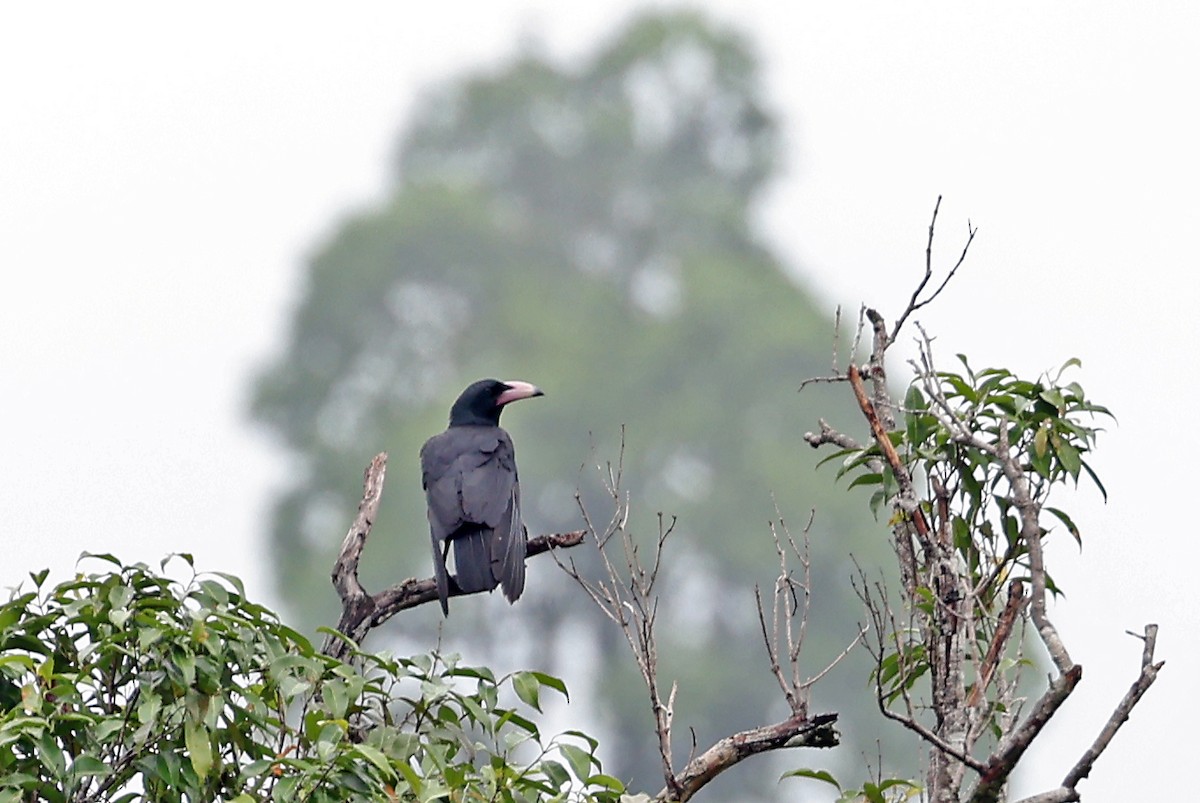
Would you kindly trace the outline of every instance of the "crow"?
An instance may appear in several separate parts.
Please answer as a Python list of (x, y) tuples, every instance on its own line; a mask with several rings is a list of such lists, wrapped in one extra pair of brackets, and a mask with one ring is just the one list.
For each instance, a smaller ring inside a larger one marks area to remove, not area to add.
[(427, 440), (421, 450), (422, 481), (427, 500), (435, 574), (439, 598), (444, 615), (448, 615), (450, 584), (446, 566), (450, 547), (454, 546), (454, 582), (461, 593), (491, 591), (499, 584), (511, 604), (523, 593), (525, 575), (526, 531), (521, 519), (519, 484), (513, 444), (507, 432), (499, 426), (499, 417), (505, 405), (516, 400), (544, 395), (541, 390), (528, 382), (485, 379), (469, 385), (451, 406), (448, 430)]

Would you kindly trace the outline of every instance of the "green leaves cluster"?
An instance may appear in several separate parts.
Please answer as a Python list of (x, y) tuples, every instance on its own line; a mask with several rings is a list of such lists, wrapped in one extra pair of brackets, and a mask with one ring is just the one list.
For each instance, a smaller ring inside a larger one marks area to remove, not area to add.
[[(1090, 401), (1078, 381), (1063, 382), (1063, 373), (1080, 362), (1071, 358), (1052, 376), (1046, 375), (1030, 382), (1005, 369), (972, 370), (963, 355), (957, 355), (965, 370), (961, 373), (945, 371), (914, 380), (905, 397), (903, 428), (888, 434), (914, 480), (924, 479), (929, 486), (922, 504), (929, 521), (941, 521), (934, 499), (943, 487), (950, 517), (948, 524), (955, 549), (962, 555), (983, 595), (989, 599), (1003, 581), (1020, 577), (1027, 550), (1020, 536), (1020, 523), (1012, 488), (999, 455), (1006, 444), (1028, 482), (1031, 501), (1061, 524), (1081, 543), (1080, 530), (1065, 511), (1044, 505), (1054, 487), (1069, 480), (1076, 485), (1084, 474), (1107, 496), (1101, 481), (1084, 457), (1094, 448), (1099, 428), (1093, 424), (1097, 416), (1112, 417), (1107, 409)], [(839, 476), (858, 471), (850, 486), (873, 486), (871, 505), (876, 512), (894, 499), (899, 487), (877, 444), (866, 449), (841, 451), (825, 459), (843, 458)], [(882, 470), (862, 469), (882, 465)]]
[[(975, 642), (972, 655), (985, 656), (996, 635), (1003, 593), (1012, 581), (1030, 581), (1029, 538), (1044, 538), (1052, 526), (1061, 525), (1081, 544), (1081, 532), (1068, 513), (1047, 503), (1054, 488), (1088, 477), (1104, 495), (1106, 491), (1087, 460), (1100, 431), (1095, 419), (1112, 415), (1106, 408), (1089, 400), (1080, 384), (1062, 377), (1078, 360), (1068, 360), (1057, 372), (1028, 381), (1005, 369), (972, 370), (966, 358), (958, 354), (963, 371), (924, 372), (913, 379), (902, 404), (902, 426), (887, 434), (901, 462), (902, 484), (877, 443), (863, 449), (845, 449), (826, 459), (842, 459), (839, 475), (853, 474), (852, 485), (872, 488), (871, 507), (876, 512), (890, 505), (897, 539), (912, 537), (905, 524), (918, 506), (931, 534), (914, 542), (914, 563), (905, 601), (912, 619), (906, 628), (892, 624), (885, 643), (881, 644), (873, 679), (878, 684), (882, 704), (889, 706), (902, 699), (911, 708), (917, 682), (937, 672), (931, 650), (959, 628), (957, 609), (971, 620), (965, 630)], [(1000, 739), (1007, 705), (996, 695), (987, 702), (986, 720), (993, 738)], [(1017, 653), (999, 657), (998, 671), (1004, 673), (1028, 663)], [(1060, 591), (1042, 566), (1046, 590), (1056, 594)], [(961, 566), (961, 576), (947, 577), (946, 566)], [(912, 495), (902, 499), (901, 486), (911, 482)], [(1031, 521), (1038, 523), (1034, 534), (1024, 527)]]
[(1021, 577), (1027, 550), (1020, 536), (1020, 524), (1012, 489), (997, 453), (963, 439), (945, 423), (949, 420), (1000, 451), (1006, 443), (1028, 483), (1030, 496), (1037, 508), (1054, 516), (1080, 544), (1081, 533), (1066, 511), (1045, 505), (1054, 487), (1069, 480), (1077, 486), (1081, 473), (1086, 474), (1106, 497), (1104, 486), (1084, 458), (1094, 447), (1099, 428), (1094, 425), (1097, 416), (1111, 417), (1109, 410), (1088, 400), (1079, 382), (1063, 382), (1063, 372), (1080, 364), (1075, 358), (1067, 361), (1053, 376), (1045, 375), (1035, 381), (1023, 380), (1004, 368), (972, 372), (965, 356), (959, 355), (965, 373), (939, 372), (931, 399), (914, 384), (907, 393), (904, 444), (911, 465), (926, 477), (938, 480), (947, 490), (953, 513), (950, 521), (954, 545), (967, 562), (974, 580), (986, 584), (981, 591), (986, 599), (1004, 579)]
[(795, 777), (813, 779), (833, 786), (840, 792), (834, 803), (902, 803), (919, 797), (923, 790), (921, 786), (908, 780), (894, 778), (865, 783), (859, 788), (845, 789), (831, 773), (823, 770), (797, 769), (783, 774), (782, 778)]
[[(126, 566), (110, 555), (92, 555), (109, 566), (46, 589), (46, 572), (31, 575), (36, 591), (15, 594), (0, 609), (0, 802), (31, 801), (314, 801), (617, 801), (623, 784), (601, 771), (592, 738), (576, 731), (545, 739), (529, 714), (539, 710), (544, 690), (567, 694), (561, 680), (533, 671), (496, 679), (488, 669), (461, 666), (455, 657), (435, 654), (404, 658), (355, 652), (352, 664), (331, 660), (265, 608), (247, 600), (239, 580), (228, 575), (195, 575), (182, 582), (138, 564)], [(191, 571), (191, 558), (179, 556)]]

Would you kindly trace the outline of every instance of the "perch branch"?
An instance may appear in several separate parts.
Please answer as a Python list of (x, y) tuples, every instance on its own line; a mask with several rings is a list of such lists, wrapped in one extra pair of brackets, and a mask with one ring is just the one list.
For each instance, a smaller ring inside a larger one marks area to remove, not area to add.
[(684, 803), (721, 772), (753, 755), (782, 748), (803, 747), (835, 747), (841, 739), (835, 725), (838, 714), (823, 714), (810, 717), (795, 715), (781, 722), (737, 733), (719, 740), (703, 753), (688, 763), (676, 776), (676, 789), (664, 788), (654, 799), (655, 803)]
[[(354, 643), (361, 643), (370, 630), (381, 625), (401, 611), (437, 600), (436, 580), (432, 577), (423, 579), (410, 578), (374, 594), (367, 593), (357, 576), (362, 553), (379, 509), (386, 472), (387, 453), (380, 453), (374, 457), (364, 472), (364, 491), (355, 517), (345, 538), (331, 574), (332, 581), (342, 603), (342, 611), (336, 630)], [(529, 538), (525, 557), (531, 557), (553, 549), (574, 547), (584, 541), (584, 530)], [(349, 653), (350, 644), (344, 639), (329, 635), (323, 647), (323, 652), (343, 661)], [(449, 596), (461, 596), (465, 593), (452, 584)]]

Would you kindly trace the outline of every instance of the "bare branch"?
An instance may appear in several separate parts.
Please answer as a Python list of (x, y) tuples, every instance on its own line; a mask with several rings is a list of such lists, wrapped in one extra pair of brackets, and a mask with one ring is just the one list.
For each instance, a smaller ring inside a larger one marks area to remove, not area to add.
[(920, 295), (925, 289), (933, 275), (932, 260), (932, 250), (938, 213), (942, 199), (939, 194), (928, 230), (924, 276), (914, 291), (906, 308), (894, 325), (890, 338), (894, 341), (907, 318), (914, 312), (929, 304), (939, 296), (964, 262), (978, 229), (971, 226), (969, 219), (967, 225), (967, 238), (959, 258), (938, 287), (923, 300), (919, 300)]
[[(938, 751), (979, 772), (983, 771), (986, 765), (959, 747), (950, 743), (921, 723), (916, 717), (914, 706), (908, 691), (908, 685), (903, 679), (908, 676), (910, 669), (905, 658), (906, 653), (900, 641), (901, 634), (909, 629), (900, 627), (887, 603), (887, 593), (880, 584), (876, 584), (879, 602), (872, 595), (864, 572), (859, 568), (859, 577), (862, 584), (857, 590), (871, 617), (877, 645), (871, 652), (877, 666), (873, 674), (877, 706), (883, 716), (900, 724), (915, 733)], [(882, 684), (885, 637), (892, 640), (898, 663), (896, 674), (901, 698), (904, 702), (906, 713), (902, 714), (892, 710)]]
[[(671, 738), (677, 687), (674, 683), (664, 702), (657, 675), (657, 647), (655, 629), (658, 606), (657, 584), (662, 566), (665, 545), (675, 526), (675, 520), (666, 521), (661, 513), (658, 518), (658, 533), (650, 560), (644, 562), (638, 543), (626, 526), (628, 519), (628, 500), (619, 487), (621, 472), (619, 460), (616, 470), (609, 462), (604, 478), (605, 488), (614, 504), (614, 513), (603, 532), (595, 527), (579, 493), (576, 498), (603, 567), (604, 579), (595, 581), (584, 578), (573, 561), (565, 563), (555, 557), (559, 566), (582, 588), (607, 617), (619, 625), (634, 658), (646, 687), (655, 723), (664, 778), (668, 789), (678, 792), (673, 763)], [(618, 538), (623, 561), (620, 567), (610, 557), (607, 547), (613, 538)]]
[(656, 803), (684, 803), (721, 772), (751, 756), (782, 748), (805, 747), (834, 747), (839, 743), (840, 737), (835, 727), (838, 714), (824, 714), (810, 717), (793, 716), (776, 724), (740, 732), (719, 740), (698, 757), (689, 762), (677, 776), (677, 789), (663, 788), (655, 798)]
[[(358, 578), (358, 566), (380, 504), (386, 472), (387, 454), (379, 452), (364, 471), (364, 492), (355, 517), (345, 538), (330, 577), (342, 602), (343, 609), (336, 630), (345, 638), (329, 635), (321, 650), (332, 657), (344, 660), (353, 644), (361, 643), (369, 631), (381, 625), (399, 612), (438, 599), (435, 578), (420, 579), (410, 578), (372, 595), (365, 590)], [(543, 535), (528, 539), (525, 557), (531, 557), (553, 549), (574, 547), (583, 542), (585, 531)], [(465, 593), (452, 583), (449, 596), (461, 596)]]
[[(808, 690), (845, 658), (866, 632), (861, 629), (847, 647), (816, 675), (805, 680), (801, 678), (800, 655), (807, 631), (811, 598), (811, 562), (809, 558), (809, 535), (815, 515), (814, 509), (804, 529), (803, 549), (797, 545), (782, 517), (777, 522), (771, 522), (770, 527), (779, 563), (779, 570), (772, 595), (771, 624), (769, 629), (759, 586), (755, 587), (756, 606), (763, 638), (772, 672), (794, 715), (804, 716), (808, 709)], [(789, 564), (789, 555), (794, 556), (801, 566), (801, 577), (797, 580)], [(786, 659), (789, 678), (785, 675), (780, 648), (781, 643), (786, 646)]]
[(1082, 666), (1074, 665), (1069, 671), (1054, 678), (1034, 708), (1020, 726), (1007, 737), (990, 759), (970, 799), (970, 803), (996, 803), (1013, 770), (1032, 742), (1075, 688), (1082, 677)]
[(332, 572), (331, 578), (343, 605), (343, 615), (359, 606), (367, 595), (358, 578), (358, 564), (379, 508), (386, 472), (387, 454), (382, 452), (374, 457), (364, 472), (364, 492), (355, 517), (345, 538)]
[(1019, 613), (1025, 604), (1023, 584), (1018, 580), (1014, 580), (1009, 586), (1008, 598), (987, 653), (980, 666), (974, 687), (967, 701), (968, 707), (975, 707), (981, 702), (982, 696), (990, 682), (1004, 649), (1012, 633), (1013, 627)]
[(851, 386), (860, 407), (870, 426), (873, 436), (896, 480), (899, 487), (897, 502), (912, 523), (919, 541), (923, 548), (929, 549), (931, 545), (929, 526), (917, 501), (917, 495), (907, 468), (904, 465), (893, 445), (874, 403), (867, 397), (860, 373), (856, 366), (851, 366), (848, 374)]
[(1156, 679), (1158, 673), (1165, 663), (1161, 661), (1155, 662), (1154, 657), (1158, 626), (1154, 624), (1148, 624), (1142, 637), (1144, 643), (1140, 673), (1112, 714), (1093, 743), (1064, 779), (1063, 785), (1073, 790), (1080, 781), (1088, 776), (1096, 760), (1108, 746), (1120, 728), (1128, 719), (1132, 710)]
[(814, 449), (826, 444), (832, 444), (844, 449), (862, 449), (863, 445), (853, 438), (832, 428), (824, 418), (818, 420), (820, 430), (819, 433), (808, 432), (804, 433), (804, 438)]

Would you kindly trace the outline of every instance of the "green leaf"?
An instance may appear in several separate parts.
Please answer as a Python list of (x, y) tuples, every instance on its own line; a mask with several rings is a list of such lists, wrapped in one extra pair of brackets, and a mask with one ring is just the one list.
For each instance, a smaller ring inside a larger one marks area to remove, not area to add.
[(16, 605), (11, 603), (0, 607), (0, 633), (17, 622), (25, 612), (25, 604)]
[(383, 752), (376, 748), (367, 744), (356, 744), (352, 753), (363, 757), (383, 773), (387, 778), (391, 778), (395, 776), (395, 772), (391, 764)]
[(542, 672), (534, 671), (529, 673), (537, 679), (542, 686), (547, 686), (559, 692), (569, 701), (569, 694), (564, 681), (554, 676)]
[(587, 786), (599, 786), (619, 793), (624, 792), (626, 787), (622, 781), (612, 776), (605, 774), (595, 774), (586, 779)]
[(405, 762), (399, 762), (396, 766), (407, 782), (412, 793), (420, 797), (424, 789), (424, 784), (423, 780), (406, 760)]
[(861, 791), (863, 796), (871, 803), (887, 803), (879, 787), (869, 782), (864, 784)]
[(1059, 509), (1047, 506), (1044, 509), (1059, 519), (1065, 525), (1080, 547), (1082, 547), (1081, 533), (1071, 518), (1063, 511)]
[(520, 699), (528, 705), (540, 712), (539, 692), (540, 684), (535, 676), (529, 672), (518, 672), (513, 675), (512, 683), (515, 691)]
[(1070, 367), (1077, 367), (1081, 368), (1082, 364), (1081, 360), (1075, 357), (1072, 357), (1065, 361), (1060, 367), (1056, 376), (1055, 381)]
[(1104, 486), (1097, 475), (1087, 462), (1081, 460), (1081, 466), (1087, 473), (1100, 491), (1105, 502), (1107, 502), (1108, 497), (1107, 492)]
[(240, 597), (244, 600), (246, 597), (243, 581), (237, 576), (232, 574), (221, 572), (213, 572), (214, 575), (223, 579), (231, 585), (237, 592)]
[(814, 770), (805, 768), (789, 771), (780, 776), (780, 780), (790, 777), (796, 777), (807, 778), (821, 781), (834, 786), (840, 792), (842, 788), (836, 778), (827, 771), (821, 770)]
[(853, 454), (857, 454), (862, 450), (853, 448), (846, 449), (840, 449), (828, 455), (819, 461), (815, 466), (819, 468), (827, 463), (837, 459), (841, 459)]
[(114, 555), (107, 553), (92, 553), (86, 550), (80, 553), (77, 563), (89, 558), (105, 561), (111, 563), (119, 569), (122, 568), (122, 564)]
[(72, 764), (71, 771), (71, 775), (78, 776), (107, 775), (112, 772), (111, 768), (105, 763), (94, 757), (85, 754), (77, 757)]
[(65, 755), (54, 738), (48, 733), (43, 733), (35, 742), (35, 749), (42, 765), (50, 774), (53, 778), (61, 780), (65, 775), (67, 766)]
[(1063, 466), (1071, 476), (1077, 480), (1082, 464), (1080, 453), (1076, 447), (1067, 441), (1063, 441), (1055, 444), (1055, 452)]
[(574, 745), (564, 743), (559, 745), (559, 749), (568, 762), (575, 776), (581, 780), (587, 778), (591, 773), (594, 759), (588, 752)]
[(535, 723), (511, 710), (505, 710), (497, 722), (497, 729), (505, 723), (510, 722), (531, 735), (535, 737), (539, 737), (539, 729)]
[(207, 776), (213, 765), (212, 747), (208, 730), (202, 722), (189, 719), (184, 724), (184, 737), (192, 768), (201, 779)]
[(926, 410), (927, 404), (921, 391), (917, 385), (913, 384), (907, 389), (904, 406), (907, 410), (912, 411)]
[(1038, 457), (1042, 457), (1046, 454), (1048, 443), (1049, 426), (1044, 424), (1037, 429), (1034, 438), (1034, 452)]
[(120, 609), (127, 607), (134, 597), (135, 593), (134, 589), (125, 585), (113, 586), (109, 591), (108, 596), (109, 604), (114, 608)]
[(847, 487), (849, 489), (862, 485), (878, 485), (883, 483), (883, 475), (880, 473), (865, 473), (856, 477)]
[(1055, 388), (1049, 388), (1044, 390), (1039, 394), (1042, 399), (1054, 406), (1056, 410), (1061, 411), (1065, 406), (1065, 401), (1059, 389)]
[(569, 730), (562, 733), (561, 736), (566, 737), (575, 737), (587, 743), (591, 751), (594, 753), (600, 743), (594, 738), (583, 732), (576, 730)]
[(558, 762), (548, 759), (541, 762), (539, 766), (555, 789), (555, 790), (562, 789), (569, 786), (571, 782), (570, 776), (566, 770)]

